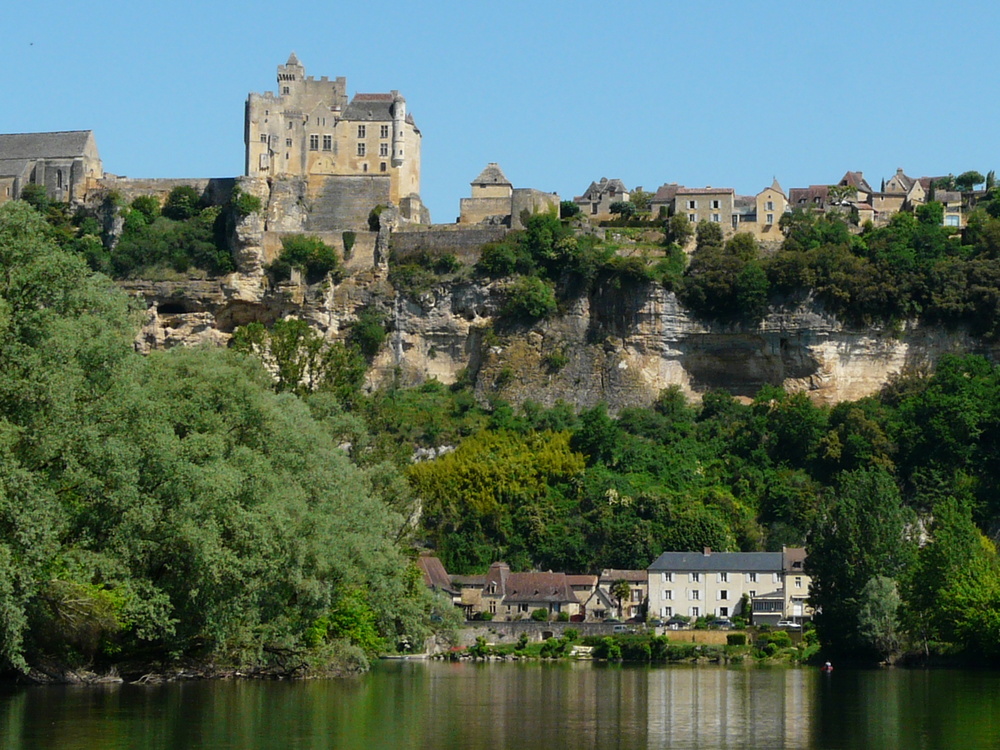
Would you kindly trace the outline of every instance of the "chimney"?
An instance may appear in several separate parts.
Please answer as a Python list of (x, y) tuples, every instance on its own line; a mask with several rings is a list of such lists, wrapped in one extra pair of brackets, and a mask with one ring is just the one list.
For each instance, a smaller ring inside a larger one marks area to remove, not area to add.
[(712, 548), (707, 546), (703, 548), (703, 555), (706, 556), (710, 556), (712, 552)]

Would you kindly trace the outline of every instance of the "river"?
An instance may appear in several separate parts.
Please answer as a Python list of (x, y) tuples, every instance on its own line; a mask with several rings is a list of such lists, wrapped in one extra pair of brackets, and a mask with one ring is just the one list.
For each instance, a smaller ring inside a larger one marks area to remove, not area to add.
[(251, 750), (298, 748), (432, 748), (554, 750), (560, 748), (814, 748), (861, 749), (1000, 748), (1000, 672), (946, 670), (838, 670), (826, 675), (815, 669), (772, 667), (739, 668), (679, 666), (641, 667), (569, 662), (496, 664), (425, 662), (380, 662), (370, 674), (355, 679), (311, 681), (199, 681), (143, 686), (37, 687), (0, 690), (0, 748), (57, 748), (61, 750), (236, 748)]

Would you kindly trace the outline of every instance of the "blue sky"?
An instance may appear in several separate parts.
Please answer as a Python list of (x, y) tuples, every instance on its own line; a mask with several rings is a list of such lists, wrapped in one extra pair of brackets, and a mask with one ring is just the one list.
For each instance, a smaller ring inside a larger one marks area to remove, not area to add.
[(1000, 32), (1000, 4), (993, 2), (753, 2), (551, 3), (543, 2), (469, 3), (258, 2), (78, 3), (38, 1), (4, 3), (0, 17), (5, 32), (6, 96), (0, 111), (0, 132), (94, 129), (106, 171), (137, 177), (233, 176), (243, 170), (243, 105), (248, 92), (274, 90), (275, 69), (294, 49), (310, 75), (346, 76), (349, 94), (399, 89), (423, 134), (422, 195), (436, 222), (453, 222), (471, 181), (488, 161), (498, 161), (515, 186), (542, 189), (570, 198), (604, 175), (652, 190), (663, 182), (734, 187), (738, 193), (756, 193), (777, 177), (784, 188), (836, 182), (847, 169), (862, 170), (873, 187), (901, 166), (913, 177), (999, 168), (994, 129), (1000, 118), (1000, 67), (993, 58)]

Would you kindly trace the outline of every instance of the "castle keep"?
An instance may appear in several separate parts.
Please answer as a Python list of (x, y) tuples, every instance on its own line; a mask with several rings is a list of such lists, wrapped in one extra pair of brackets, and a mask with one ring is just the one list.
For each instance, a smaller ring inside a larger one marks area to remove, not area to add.
[(364, 195), (368, 203), (393, 203), (405, 219), (422, 220), (426, 215), (419, 198), (421, 133), (406, 109), (406, 101), (398, 92), (357, 94), (348, 102), (345, 77), (335, 79), (306, 77), (304, 67), (293, 52), (287, 62), (277, 68), (277, 92), (251, 93), (246, 102), (245, 114), (246, 176), (285, 180), (298, 177), (305, 180), (308, 199), (322, 210), (323, 203), (334, 204), (348, 195)]

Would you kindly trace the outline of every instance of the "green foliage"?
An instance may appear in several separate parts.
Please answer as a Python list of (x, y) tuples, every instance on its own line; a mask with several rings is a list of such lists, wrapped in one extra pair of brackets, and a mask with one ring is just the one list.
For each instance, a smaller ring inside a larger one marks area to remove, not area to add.
[(863, 645), (883, 658), (891, 655), (898, 649), (900, 641), (898, 617), (901, 601), (895, 580), (884, 576), (875, 576), (869, 580), (860, 593), (858, 613), (858, 634)]
[(161, 209), (159, 201), (153, 196), (139, 196), (134, 199), (130, 205), (131, 210), (140, 214), (144, 217), (147, 225), (153, 222), (161, 213)]
[(282, 250), (277, 259), (271, 263), (268, 269), (278, 280), (288, 279), (293, 268), (303, 273), (307, 283), (313, 284), (323, 280), (328, 274), (337, 282), (342, 272), (341, 262), (335, 249), (325, 243), (318, 236), (295, 234), (282, 237)]
[(47, 214), (51, 202), (44, 184), (30, 183), (22, 187), (20, 199), (37, 210), (43, 215)]
[(169, 217), (164, 206), (164, 213), (150, 221), (149, 214), (151, 207), (141, 204), (124, 213), (124, 232), (110, 255), (111, 270), (114, 276), (121, 278), (136, 278), (158, 268), (170, 268), (183, 274), (193, 267), (203, 269), (214, 275), (230, 273), (235, 267), (224, 236), (225, 220), (219, 207), (206, 208), (186, 220), (175, 220)]
[(559, 215), (561, 219), (570, 219), (580, 214), (581, 210), (579, 206), (574, 202), (570, 200), (564, 200), (560, 202)]
[(198, 214), (202, 207), (201, 197), (195, 189), (189, 186), (179, 186), (172, 189), (164, 203), (161, 213), (168, 218), (178, 221), (184, 221), (192, 218)]
[(535, 276), (522, 276), (515, 279), (508, 288), (506, 294), (507, 300), (502, 310), (502, 315), (509, 318), (524, 320), (534, 320), (547, 317), (554, 313), (557, 308), (554, 288), (547, 282)]
[(356, 241), (357, 235), (355, 231), (347, 230), (342, 233), (342, 239), (345, 257), (349, 257)]
[(747, 633), (729, 633), (726, 637), (728, 646), (745, 646), (747, 643)]
[(23, 669), (45, 658), (79, 665), (92, 661), (203, 658), (234, 664), (267, 664), (278, 653), (296, 661), (373, 651), (404, 633), (415, 642), (428, 633), (428, 613), (441, 605), (424, 588), (394, 543), (406, 520), (385, 501), (393, 492), (384, 472), (354, 467), (326, 429), (293, 394), (274, 394), (270, 377), (254, 360), (232, 351), (183, 349), (142, 357), (131, 346), (137, 322), (125, 297), (101, 277), (91, 276), (81, 258), (55, 247), (40, 216), (20, 201), (0, 207), (0, 261), (9, 271), (0, 283), (0, 581), (0, 670)]
[(549, 617), (548, 609), (541, 608), (537, 608), (532, 611), (530, 616), (531, 620), (543, 622), (548, 621)]
[(637, 209), (636, 205), (630, 201), (618, 201), (611, 204), (609, 208), (610, 213), (620, 215), (624, 218), (630, 218), (636, 213)]
[(369, 212), (368, 221), (369, 230), (373, 232), (379, 232), (381, 224), (380, 216), (388, 207), (382, 204), (378, 204)]
[(971, 170), (962, 173), (954, 179), (955, 188), (961, 191), (965, 192), (973, 190), (975, 185), (984, 183), (986, 179), (982, 174), (975, 170)]
[(239, 187), (234, 187), (230, 202), (235, 216), (240, 219), (244, 218), (254, 213), (260, 213), (263, 207), (261, 199), (253, 194), (242, 191)]
[(347, 338), (348, 344), (355, 347), (371, 362), (381, 349), (387, 337), (385, 319), (382, 313), (374, 307), (369, 306), (362, 309), (357, 319), (351, 326)]

